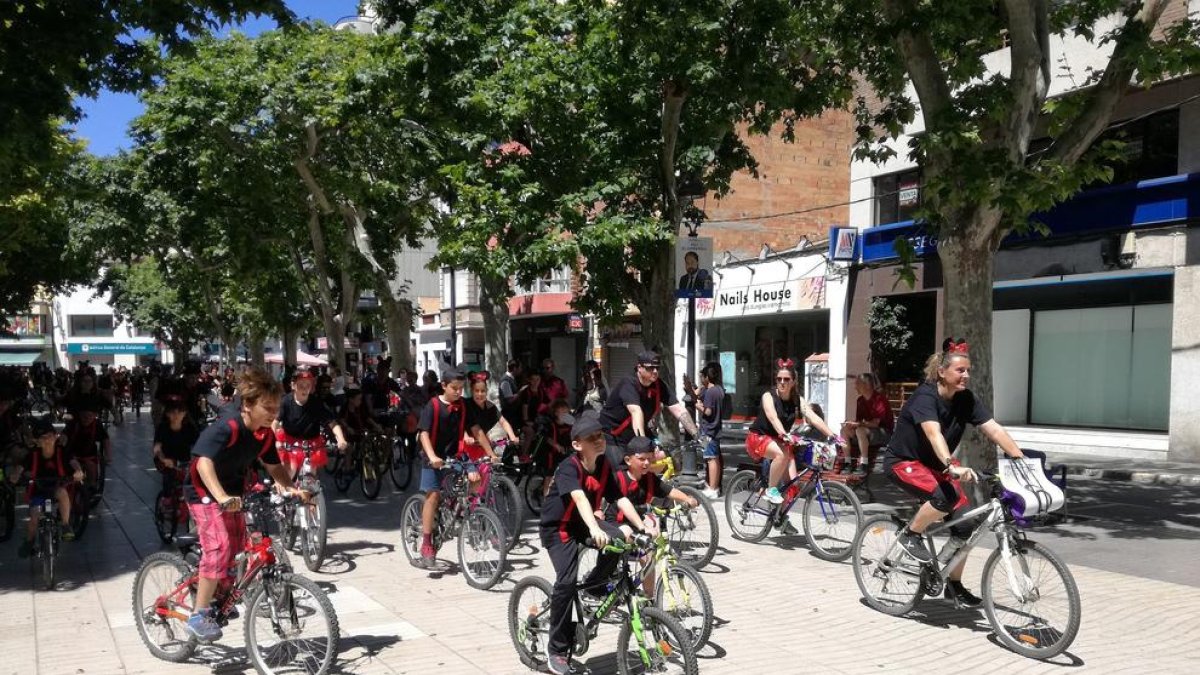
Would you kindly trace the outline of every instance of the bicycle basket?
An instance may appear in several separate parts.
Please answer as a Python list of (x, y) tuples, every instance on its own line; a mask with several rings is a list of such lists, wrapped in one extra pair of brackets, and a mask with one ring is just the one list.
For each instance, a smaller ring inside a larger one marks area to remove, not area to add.
[(1049, 480), (1042, 468), (1039, 461), (1026, 458), (1018, 459), (1006, 458), (999, 461), (999, 476), (1003, 491), (1001, 499), (1012, 517), (1020, 524), (1026, 524), (1030, 521), (1039, 519), (1061, 509), (1065, 503), (1065, 496), (1061, 488)]
[(804, 452), (803, 457), (804, 463), (816, 469), (828, 471), (833, 469), (837, 458), (837, 452), (834, 447), (825, 444), (813, 442), (809, 442)]

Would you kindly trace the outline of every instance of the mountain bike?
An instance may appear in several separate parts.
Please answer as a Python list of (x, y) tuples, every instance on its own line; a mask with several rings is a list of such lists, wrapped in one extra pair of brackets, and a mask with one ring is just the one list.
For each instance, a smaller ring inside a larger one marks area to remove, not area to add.
[[(511, 550), (519, 539), (524, 515), (522, 501), (519, 491), (512, 479), (505, 475), (499, 464), (481, 462), (478, 467), (481, 478), (481, 490), (483, 494), (483, 504), (496, 513), (505, 529), (508, 550)], [(503, 440), (495, 444), (494, 450), (500, 458), (504, 456), (508, 443)]]
[(691, 637), (693, 649), (698, 651), (708, 640), (711, 635), (714, 613), (711, 593), (701, 574), (694, 568), (676, 556), (674, 547), (664, 530), (654, 540), (651, 558), (642, 569), (643, 580), (652, 580), (655, 605), (675, 618)]
[(418, 462), (418, 451), (414, 436), (403, 437), (398, 435), (392, 438), (391, 449), (391, 461), (389, 465), (389, 475), (396, 490), (402, 492), (407, 489), (412, 479), (413, 473), (419, 469)]
[[(585, 598), (584, 584), (577, 584), (571, 612), (582, 619), (576, 623), (573, 656), (585, 654), (596, 637), (601, 623), (612, 613), (623, 606), (618, 642), (617, 665), (621, 675), (632, 673), (666, 672), (694, 675), (699, 671), (692, 637), (674, 616), (651, 604), (641, 591), (641, 579), (634, 572), (634, 565), (655, 547), (651, 537), (640, 535), (632, 543), (616, 540), (604, 547), (604, 552), (619, 555), (620, 561), (610, 578), (604, 580), (599, 602)], [(553, 584), (542, 577), (529, 576), (520, 580), (511, 591), (508, 608), (508, 624), (511, 639), (522, 663), (533, 670), (544, 670), (551, 625), (550, 616), (550, 599), (553, 592)]]
[(788, 514), (797, 501), (803, 501), (802, 512), (803, 532), (812, 553), (825, 560), (842, 561), (849, 557), (855, 537), (863, 520), (861, 504), (852, 490), (842, 483), (822, 480), (822, 472), (832, 469), (836, 456), (836, 448), (830, 444), (818, 443), (791, 433), (791, 442), (797, 445), (797, 463), (802, 466), (796, 477), (786, 481), (780, 490), (784, 497), (781, 504), (771, 504), (766, 498), (770, 460), (764, 460), (759, 467), (739, 470), (731, 480), (726, 491), (725, 512), (734, 537), (748, 542), (760, 542), (767, 536), (772, 526), (785, 527), (789, 522)]
[(335, 485), (340, 493), (346, 493), (356, 478), (360, 479), (360, 486), (364, 497), (370, 501), (377, 498), (381, 489), (384, 474), (390, 470), (388, 453), (391, 443), (386, 435), (371, 433), (365, 433), (355, 442), (350, 445), (346, 453), (336, 456), (332, 463), (332, 472)]
[[(56, 562), (59, 555), (62, 542), (63, 525), (60, 521), (60, 517), (57, 499), (52, 497), (42, 501), (41, 505), (37, 507), (40, 511), (34, 543), (33, 561), (38, 570), (45, 589), (50, 590), (54, 588), (56, 577)], [(57, 483), (67, 488), (69, 496), (72, 492), (70, 487), (74, 482), (69, 479), (63, 479)], [(73, 502), (75, 495), (71, 495)]]
[(897, 617), (912, 611), (924, 596), (942, 595), (950, 571), (966, 557), (971, 549), (988, 531), (995, 535), (997, 546), (984, 564), (981, 591), (984, 611), (998, 640), (1009, 650), (1030, 658), (1046, 659), (1060, 654), (1071, 645), (1079, 629), (1081, 609), (1079, 591), (1067, 565), (1049, 549), (1028, 540), (1020, 528), (1025, 521), (1014, 514), (1012, 498), (996, 476), (977, 472), (990, 486), (991, 500), (951, 520), (928, 527), (922, 537), (931, 554), (937, 553), (933, 537), (959, 524), (980, 521), (965, 542), (953, 540), (960, 548), (949, 545), (928, 563), (921, 563), (897, 543), (898, 532), (908, 523), (894, 515), (878, 515), (863, 524), (854, 542), (853, 563), (855, 579), (869, 607)]
[(158, 493), (155, 500), (154, 517), (157, 532), (164, 543), (170, 543), (181, 529), (187, 532), (190, 515), (183, 496), (183, 485), (187, 477), (188, 463), (177, 463), (173, 468), (161, 467), (160, 471), (169, 472), (170, 481)]
[(286, 441), (277, 444), (281, 453), (302, 453), (303, 459), (293, 481), (296, 487), (311, 494), (310, 500), (303, 504), (291, 504), (289, 508), (292, 516), (285, 525), (282, 533), (286, 548), (292, 549), (298, 537), (301, 545), (301, 554), (307, 568), (316, 573), (324, 563), (327, 540), (328, 510), (317, 471), (328, 463), (324, 436), (316, 440)]
[[(232, 584), (219, 588), (211, 606), (218, 624), (226, 626), (241, 602), (244, 606), (244, 639), (250, 662), (258, 673), (299, 672), (321, 675), (330, 671), (339, 649), (339, 630), (337, 614), (325, 593), (315, 582), (293, 573), (278, 560), (269, 530), (276, 505), (297, 499), (278, 495), (265, 484), (243, 498), (249, 534), (244, 551), (238, 555), (238, 573)], [(197, 536), (193, 534), (179, 535), (177, 542), (185, 553), (155, 552), (144, 559), (134, 579), (132, 598), (134, 618), (139, 635), (151, 653), (158, 658), (175, 663), (187, 661), (200, 645), (184, 627), (192, 612), (198, 578)]]
[[(503, 574), (508, 547), (504, 527), (496, 513), (481, 503), (480, 495), (472, 490), (466, 475), (471, 465), (457, 460), (446, 460), (441, 492), (432, 535), (434, 550), (439, 549), (443, 543), (452, 537), (457, 537), (457, 550), (459, 565), (469, 586), (486, 590), (498, 583)], [(411, 495), (402, 507), (401, 546), (410, 564), (419, 567), (421, 562), (422, 514), (426, 493)]]

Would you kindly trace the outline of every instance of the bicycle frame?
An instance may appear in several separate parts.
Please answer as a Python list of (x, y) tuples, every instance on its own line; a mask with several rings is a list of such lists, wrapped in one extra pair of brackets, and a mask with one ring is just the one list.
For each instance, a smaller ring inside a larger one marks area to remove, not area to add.
[(645, 645), (642, 641), (643, 629), (641, 619), (641, 606), (647, 602), (639, 593), (633, 581), (633, 577), (629, 562), (631, 555), (641, 557), (642, 553), (639, 549), (632, 552), (630, 548), (610, 544), (604, 547), (602, 553), (613, 553), (621, 555), (621, 560), (617, 582), (601, 602), (594, 613), (588, 615), (579, 594), (580, 584), (576, 583), (576, 592), (573, 598), (574, 608), (577, 616), (588, 617), (584, 624), (588, 635), (595, 635), (599, 625), (618, 603), (624, 600), (634, 635), (637, 639), (639, 654), (644, 665), (650, 666), (650, 658)]

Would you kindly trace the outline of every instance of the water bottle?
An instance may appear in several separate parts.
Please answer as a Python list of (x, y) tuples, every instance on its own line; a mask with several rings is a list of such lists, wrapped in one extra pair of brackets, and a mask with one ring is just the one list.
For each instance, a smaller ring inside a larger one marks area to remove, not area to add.
[(939, 565), (945, 566), (950, 560), (965, 544), (965, 540), (952, 534), (941, 550), (938, 556)]

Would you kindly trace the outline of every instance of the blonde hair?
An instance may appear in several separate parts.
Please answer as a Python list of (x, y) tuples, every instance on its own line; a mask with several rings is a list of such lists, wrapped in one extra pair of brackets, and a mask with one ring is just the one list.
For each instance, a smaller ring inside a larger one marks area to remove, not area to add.
[(282, 384), (261, 368), (253, 367), (243, 373), (239, 379), (238, 386), (238, 392), (244, 406), (251, 407), (263, 399), (278, 399), (282, 397), (283, 391)]
[(964, 351), (956, 352), (942, 351), (933, 354), (927, 360), (924, 370), (925, 381), (931, 384), (937, 384), (939, 380), (939, 370), (949, 367), (955, 358), (962, 358), (970, 360), (970, 354)]

